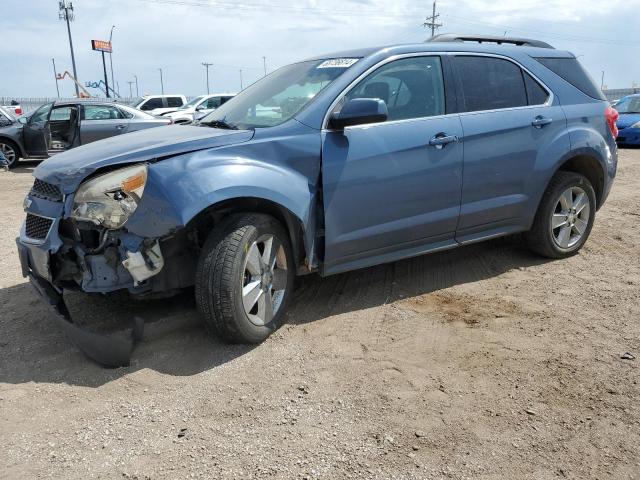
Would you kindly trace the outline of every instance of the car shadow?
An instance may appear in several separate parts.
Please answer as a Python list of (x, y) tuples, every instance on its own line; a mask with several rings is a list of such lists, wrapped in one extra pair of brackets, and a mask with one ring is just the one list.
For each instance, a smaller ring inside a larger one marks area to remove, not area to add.
[(16, 166), (10, 169), (7, 173), (15, 173), (19, 174), (26, 173), (32, 173), (35, 169), (43, 160), (27, 160), (21, 159), (16, 165)]
[[(173, 376), (190, 376), (215, 368), (249, 352), (253, 348), (269, 348), (269, 342), (260, 346), (230, 345), (206, 334), (195, 306), (192, 291), (186, 291), (174, 298), (151, 300), (133, 300), (124, 295), (108, 296), (72, 292), (64, 295), (73, 318), (80, 319), (90, 329), (103, 332), (123, 332), (136, 314), (145, 320), (145, 334), (143, 340), (134, 350), (130, 367), (106, 369), (89, 360), (68, 341), (52, 320), (52, 313), (35, 295), (26, 282), (0, 290), (0, 306), (2, 313), (0, 324), (3, 334), (0, 338), (0, 383), (19, 384), (29, 382), (61, 383), (93, 387), (97, 387), (141, 369), (148, 369)], [(541, 264), (547, 261), (530, 253), (521, 246), (517, 238), (510, 237), (442, 252), (323, 278), (315, 274), (299, 278), (285, 322), (294, 326), (319, 321), (333, 315), (374, 307), (410, 297), (427, 294), (456, 285), (483, 280), (522, 267)]]

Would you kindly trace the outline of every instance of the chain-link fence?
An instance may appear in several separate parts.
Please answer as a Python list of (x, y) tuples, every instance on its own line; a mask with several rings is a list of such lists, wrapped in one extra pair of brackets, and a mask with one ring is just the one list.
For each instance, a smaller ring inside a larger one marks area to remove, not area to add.
[[(0, 105), (11, 105), (12, 101), (17, 102), (22, 108), (23, 112), (27, 113), (36, 109), (42, 105), (56, 101), (77, 101), (77, 98), (38, 97), (0, 97)], [(103, 101), (112, 102), (114, 99), (101, 98), (97, 97), (93, 97), (85, 100), (98, 101)], [(117, 101), (121, 103), (125, 103), (131, 100), (130, 98), (118, 98)]]

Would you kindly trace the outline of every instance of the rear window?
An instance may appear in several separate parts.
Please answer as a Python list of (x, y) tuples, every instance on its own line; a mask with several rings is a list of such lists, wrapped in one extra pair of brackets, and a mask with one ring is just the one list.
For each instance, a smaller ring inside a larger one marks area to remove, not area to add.
[(535, 59), (562, 78), (587, 95), (593, 98), (601, 100), (606, 100), (606, 98), (598, 87), (576, 58), (554, 58), (536, 57)]
[(178, 107), (182, 106), (184, 102), (183, 101), (181, 97), (167, 97), (167, 103), (168, 107)]

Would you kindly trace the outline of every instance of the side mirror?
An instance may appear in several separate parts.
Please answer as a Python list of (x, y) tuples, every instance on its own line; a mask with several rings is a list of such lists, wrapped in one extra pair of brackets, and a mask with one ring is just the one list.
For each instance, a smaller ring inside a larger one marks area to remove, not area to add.
[(332, 113), (329, 122), (329, 128), (341, 130), (349, 126), (383, 122), (388, 118), (388, 110), (386, 104), (383, 100), (374, 98), (358, 98), (347, 101), (340, 110), (341, 111)]
[(22, 124), (25, 125), (28, 123), (29, 119), (28, 117), (22, 116), (20, 117), (18, 117), (17, 121)]

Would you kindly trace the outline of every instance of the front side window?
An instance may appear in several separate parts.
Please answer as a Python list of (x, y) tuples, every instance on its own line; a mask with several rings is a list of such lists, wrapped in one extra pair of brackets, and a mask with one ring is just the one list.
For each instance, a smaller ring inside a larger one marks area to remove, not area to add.
[(185, 104), (181, 107), (180, 106), (180, 110), (186, 110), (190, 108), (198, 106), (203, 100), (204, 96), (199, 96), (194, 98)]
[(110, 120), (123, 119), (124, 117), (123, 113), (118, 108), (114, 106), (100, 105), (84, 105), (84, 116), (83, 120), (91, 121), (102, 120)]
[(158, 108), (163, 108), (163, 103), (162, 98), (155, 97), (157, 98), (151, 98), (149, 99), (139, 107), (141, 109), (139, 110), (147, 111), (152, 110)]
[(293, 117), (314, 99), (316, 95), (359, 60), (355, 58), (332, 59), (307, 61), (286, 66), (279, 69), (255, 83), (203, 118), (199, 123), (218, 127), (250, 129), (275, 126), (284, 123)]
[(464, 100), (464, 106), (463, 111), (469, 112), (519, 107), (529, 105), (522, 70), (515, 64), (507, 60), (492, 57), (474, 56), (455, 56), (454, 60), (462, 88)]
[(221, 102), (220, 97), (211, 97), (205, 102), (204, 107), (206, 109), (213, 109), (218, 108), (221, 104)]
[(347, 101), (357, 98), (368, 98), (381, 99), (386, 103), (388, 111), (388, 121), (427, 117), (445, 114), (445, 102), (444, 85), (440, 58), (436, 56), (414, 57), (396, 60), (380, 67), (355, 86), (344, 98), (339, 104), (338, 109)]

